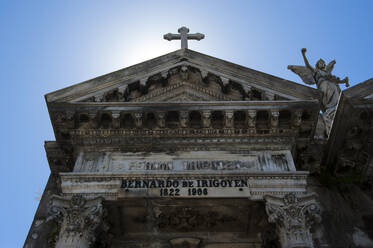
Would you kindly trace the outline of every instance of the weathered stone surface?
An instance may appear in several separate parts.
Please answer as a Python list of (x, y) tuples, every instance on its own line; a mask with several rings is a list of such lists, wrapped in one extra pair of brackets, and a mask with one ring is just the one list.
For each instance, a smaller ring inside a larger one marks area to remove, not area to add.
[[(343, 92), (329, 138), (324, 132), (328, 128), (320, 115), (320, 105), (325, 107), (317, 90), (185, 49), (45, 95), (57, 141), (46, 142), (45, 147), (52, 174), (25, 243), (25, 247), (93, 247), (170, 248), (174, 247), (229, 248), (331, 247), (336, 248), (357, 247), (372, 248), (372, 190), (370, 182), (373, 169), (372, 150), (372, 80)], [(48, 213), (48, 206), (52, 206), (53, 214)]]

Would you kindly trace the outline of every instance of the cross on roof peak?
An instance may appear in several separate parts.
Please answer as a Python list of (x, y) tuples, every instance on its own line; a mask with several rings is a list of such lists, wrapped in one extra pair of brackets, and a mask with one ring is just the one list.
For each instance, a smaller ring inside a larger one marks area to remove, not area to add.
[(178, 32), (180, 34), (175, 34), (169, 33), (164, 35), (164, 39), (168, 40), (168, 41), (180, 39), (181, 41), (181, 48), (183, 49), (188, 48), (188, 39), (199, 40), (204, 39), (205, 35), (200, 33), (191, 34), (187, 34), (189, 33), (189, 29), (186, 27), (184, 26), (180, 28), (179, 27)]

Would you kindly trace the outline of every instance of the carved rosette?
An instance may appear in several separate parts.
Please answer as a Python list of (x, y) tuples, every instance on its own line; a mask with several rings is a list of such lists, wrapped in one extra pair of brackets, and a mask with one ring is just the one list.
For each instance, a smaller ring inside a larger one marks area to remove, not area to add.
[(283, 197), (271, 196), (265, 196), (266, 204), (266, 210), (269, 222), (276, 224), (278, 235), (280, 239), (281, 247), (286, 248), (314, 248), (313, 244), (312, 235), (310, 231), (312, 225), (320, 221), (321, 220), (320, 213), (320, 208), (318, 204), (315, 200), (315, 195), (313, 194), (302, 196), (298, 196), (293, 193), (289, 193)]
[(50, 218), (57, 219), (59, 226), (59, 233), (56, 239), (56, 248), (89, 248), (95, 240), (95, 231), (103, 222), (103, 213), (102, 198), (88, 199), (90, 200), (85, 199), (82, 195), (74, 195), (70, 198), (68, 198), (57, 196), (53, 196), (51, 202), (49, 210), (51, 214)]

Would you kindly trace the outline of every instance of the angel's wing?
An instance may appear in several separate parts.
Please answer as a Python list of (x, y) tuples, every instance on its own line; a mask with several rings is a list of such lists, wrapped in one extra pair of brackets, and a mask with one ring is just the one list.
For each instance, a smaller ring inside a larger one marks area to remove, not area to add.
[(332, 73), (331, 72), (333, 69), (336, 62), (335, 61), (334, 59), (333, 61), (329, 62), (327, 66), (326, 65), (326, 70), (328, 73)]
[(289, 65), (288, 68), (289, 69), (293, 72), (297, 74), (302, 80), (304, 83), (309, 84), (311, 85), (316, 83), (314, 78), (313, 75), (312, 71), (308, 68), (304, 66), (301, 66)]

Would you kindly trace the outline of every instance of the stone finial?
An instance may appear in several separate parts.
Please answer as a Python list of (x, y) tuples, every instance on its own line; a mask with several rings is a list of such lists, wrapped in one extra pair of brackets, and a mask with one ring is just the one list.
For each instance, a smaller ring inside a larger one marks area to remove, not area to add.
[(313, 242), (312, 235), (310, 230), (313, 224), (321, 221), (320, 210), (319, 204), (315, 200), (315, 194), (313, 194), (298, 196), (294, 193), (287, 193), (284, 197), (274, 196), (265, 196), (266, 204), (266, 210), (269, 222), (276, 224), (277, 232), (280, 239), (281, 247), (296, 247), (313, 248)]

